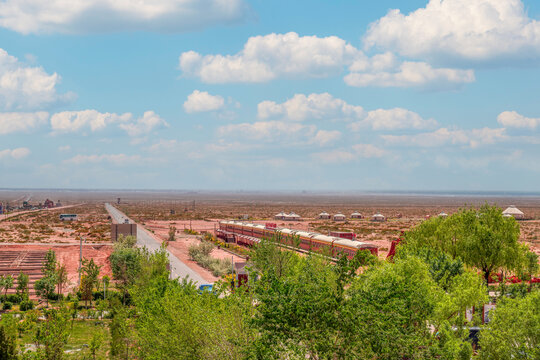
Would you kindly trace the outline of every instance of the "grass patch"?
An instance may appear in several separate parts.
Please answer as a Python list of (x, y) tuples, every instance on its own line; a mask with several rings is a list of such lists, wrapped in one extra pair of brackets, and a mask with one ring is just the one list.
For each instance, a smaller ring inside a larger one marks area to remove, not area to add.
[(227, 259), (218, 259), (211, 257), (211, 253), (214, 248), (213, 244), (209, 242), (202, 241), (199, 245), (191, 245), (188, 250), (190, 258), (196, 262), (203, 267), (211, 271), (213, 275), (217, 277), (221, 277), (230, 273), (232, 265), (231, 261)]

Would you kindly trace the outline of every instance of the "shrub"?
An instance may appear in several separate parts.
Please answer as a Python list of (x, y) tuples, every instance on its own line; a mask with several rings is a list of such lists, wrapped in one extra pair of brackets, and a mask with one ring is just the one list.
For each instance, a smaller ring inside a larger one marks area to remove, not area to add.
[(35, 305), (33, 301), (29, 300), (23, 300), (20, 304), (20, 309), (21, 311), (25, 311), (32, 310), (33, 309)]
[(13, 304), (11, 302), (7, 301), (3, 303), (3, 310), (8, 310), (12, 309)]
[(5, 301), (13, 304), (17, 304), (21, 301), (21, 297), (19, 295), (15, 294), (10, 294), (5, 297)]

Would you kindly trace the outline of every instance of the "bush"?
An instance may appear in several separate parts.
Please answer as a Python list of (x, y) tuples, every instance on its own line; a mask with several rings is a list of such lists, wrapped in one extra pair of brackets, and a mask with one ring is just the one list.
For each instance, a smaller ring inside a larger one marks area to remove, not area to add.
[(19, 295), (15, 294), (10, 294), (8, 295), (3, 297), (3, 298), (5, 302), (9, 302), (13, 304), (17, 304), (21, 301), (21, 297)]
[(48, 296), (49, 301), (50, 300), (55, 301), (60, 301), (64, 299), (64, 295), (62, 294), (53, 293)]
[(33, 309), (35, 305), (33, 301), (29, 300), (25, 300), (20, 303), (20, 309), (21, 311), (25, 311), (32, 310)]
[(200, 265), (205, 268), (211, 271), (214, 276), (218, 277), (222, 276), (231, 272), (231, 264), (230, 260), (226, 259), (216, 259), (211, 257), (210, 255), (214, 247), (213, 243), (206, 242), (202, 242), (198, 245), (194, 245), (190, 246), (188, 251), (191, 259), (195, 261)]
[(11, 302), (7, 301), (3, 303), (3, 310), (8, 310), (12, 309), (13, 305)]

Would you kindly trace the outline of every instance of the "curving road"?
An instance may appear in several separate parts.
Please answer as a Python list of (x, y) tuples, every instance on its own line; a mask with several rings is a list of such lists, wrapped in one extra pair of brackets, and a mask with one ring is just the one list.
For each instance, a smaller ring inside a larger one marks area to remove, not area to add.
[[(171, 268), (171, 278), (182, 278), (187, 277), (198, 285), (204, 284), (208, 284), (209, 282), (205, 280), (197, 273), (182, 262), (175, 256), (171, 252), (167, 251), (169, 257)], [(151, 251), (155, 251), (159, 249), (161, 244), (141, 225), (137, 223), (137, 246), (146, 247)], [(136, 223), (130, 219), (123, 213), (108, 203), (106, 202), (105, 207), (111, 216), (115, 223), (124, 223), (124, 219), (128, 219), (130, 223)]]

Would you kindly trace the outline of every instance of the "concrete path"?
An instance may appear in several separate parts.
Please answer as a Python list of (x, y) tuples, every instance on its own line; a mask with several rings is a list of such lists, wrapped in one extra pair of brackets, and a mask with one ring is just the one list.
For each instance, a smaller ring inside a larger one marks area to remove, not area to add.
[[(171, 252), (167, 251), (171, 266), (171, 278), (182, 278), (187, 277), (198, 285), (204, 284), (208, 284), (209, 282), (205, 280), (197, 273), (182, 262), (175, 256)], [(158, 250), (160, 247), (161, 243), (155, 239), (153, 235), (147, 231), (144, 227), (137, 223), (137, 246), (146, 247), (152, 252)], [(128, 219), (130, 223), (136, 223), (130, 219), (123, 213), (110, 204), (106, 203), (105, 206), (115, 223), (124, 223), (124, 219)]]

